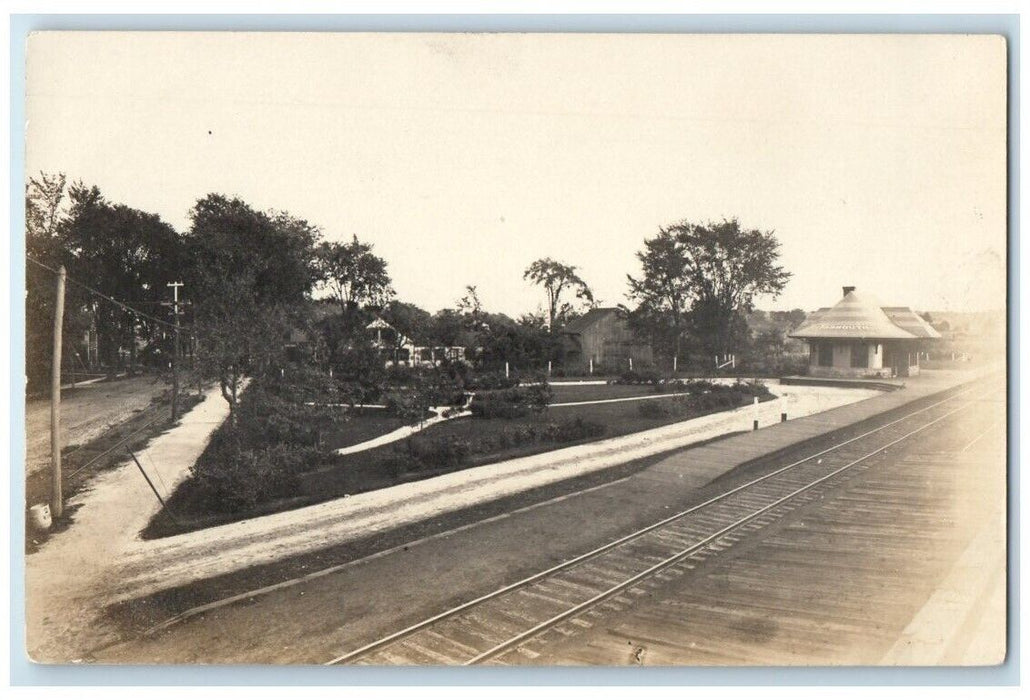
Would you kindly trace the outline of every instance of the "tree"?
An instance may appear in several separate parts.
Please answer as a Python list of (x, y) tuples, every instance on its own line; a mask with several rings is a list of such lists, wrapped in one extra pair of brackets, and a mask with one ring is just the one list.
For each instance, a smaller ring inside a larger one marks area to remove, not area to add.
[(263, 305), (285, 304), (298, 306), (309, 296), (317, 278), (315, 250), (320, 234), (317, 228), (285, 212), (258, 212), (238, 198), (229, 198), (219, 194), (209, 194), (197, 202), (190, 213), (191, 226), (185, 237), (191, 264), (188, 293), (192, 298), (203, 300), (219, 295), (224, 285), (242, 272), (256, 301)]
[(218, 380), (234, 421), (241, 386), (245, 377), (261, 373), (284, 359), (285, 341), (290, 329), (302, 326), (307, 299), (316, 280), (315, 249), (319, 234), (314, 226), (285, 212), (259, 213), (240, 199), (211, 194), (197, 202), (190, 214), (191, 226), (185, 237), (191, 261), (186, 288), (193, 302), (201, 372)]
[(806, 320), (807, 314), (802, 309), (796, 308), (789, 311), (774, 311), (770, 312), (770, 317), (774, 323), (786, 330), (793, 330)]
[(547, 299), (548, 319), (548, 328), (554, 331), (556, 323), (561, 324), (574, 306), (570, 303), (562, 301), (563, 294), (568, 291), (574, 293), (576, 298), (587, 303), (593, 303), (593, 294), (587, 285), (576, 273), (577, 268), (548, 258), (543, 258), (535, 261), (525, 270), (523, 278), (545, 289)]
[(779, 244), (772, 232), (741, 228), (736, 219), (702, 225), (683, 222), (661, 229), (656, 237), (645, 241), (645, 249), (637, 254), (643, 265), (643, 275), (638, 279), (629, 276), (630, 294), (644, 308), (644, 318), (665, 320), (673, 335), (674, 351), (678, 357), (683, 332), (688, 325), (701, 352), (708, 356), (733, 351), (747, 333), (743, 315), (753, 310), (754, 297), (764, 294), (778, 295), (792, 275), (777, 264)]
[(284, 337), (290, 326), (282, 306), (259, 303), (253, 292), (254, 283), (251, 273), (242, 272), (237, 276), (226, 280), (219, 295), (205, 299), (196, 309), (195, 318), (199, 366), (202, 374), (217, 381), (222, 395), (230, 409), (230, 427), (235, 428), (238, 411), (240, 392), (246, 377), (261, 374), (284, 358)]
[[(63, 173), (52, 174), (40, 173), (40, 178), (30, 178), (26, 186), (25, 200), (26, 214), (26, 253), (34, 260), (55, 269), (65, 261), (58, 237), (59, 222), (65, 217), (66, 179)], [(26, 292), (25, 305), (26, 335), (26, 374), (31, 390), (47, 385), (52, 353), (52, 326), (54, 310), (54, 273), (27, 261), (25, 271)], [(65, 304), (69, 321), (73, 315), (74, 304)]]
[[(67, 216), (57, 225), (59, 240), (70, 276), (85, 282), (107, 296), (135, 305), (146, 305), (153, 311), (161, 307), (154, 306), (167, 295), (166, 283), (173, 281), (180, 272), (183, 251), (179, 234), (158, 216), (107, 201), (98, 188), (75, 182), (68, 191), (70, 205)], [(138, 337), (155, 339), (159, 324), (95, 295), (91, 296), (79, 290), (68, 301), (90, 308), (98, 339), (98, 349), (109, 374), (115, 372), (121, 349), (128, 349), (131, 368), (135, 362)]]
[(743, 315), (753, 310), (755, 296), (767, 294), (775, 298), (783, 290), (791, 275), (775, 262), (779, 259), (779, 244), (773, 233), (752, 229), (742, 229), (736, 219), (702, 225), (694, 225), (684, 222), (673, 227), (687, 252), (688, 272), (695, 293), (691, 309), (691, 324), (706, 355), (734, 352), (741, 342), (746, 342), (747, 330)]
[(657, 236), (644, 240), (644, 249), (636, 254), (642, 265), (642, 276), (637, 278), (627, 275), (629, 286), (628, 297), (638, 303), (638, 307), (630, 317), (632, 325), (639, 331), (647, 332), (656, 344), (676, 358), (680, 355), (685, 316), (693, 294), (692, 281), (688, 272), (687, 251), (677, 232), (670, 228), (662, 228)]
[(428, 332), (429, 338), (433, 344), (446, 347), (455, 346), (471, 346), (475, 341), (466, 330), (463, 316), (456, 309), (442, 309), (433, 315)]
[(42, 171), (39, 178), (30, 178), (26, 186), (26, 229), (27, 237), (39, 240), (54, 237), (57, 232), (58, 223), (63, 217), (62, 207), (66, 192), (66, 175), (62, 173), (48, 174)]
[(395, 331), (391, 338), (395, 352), (401, 348), (402, 341), (406, 338), (417, 344), (433, 344), (431, 340), (432, 316), (425, 310), (413, 304), (392, 300), (380, 313), (381, 318), (392, 326)]
[(483, 313), (481, 301), (478, 296), (477, 287), (474, 285), (466, 285), (464, 296), (456, 302), (456, 307), (458, 311), (463, 317), (467, 326), (470, 330), (477, 331), (481, 325)]
[(363, 305), (382, 306), (394, 295), (385, 260), (373, 254), (371, 244), (361, 243), (355, 234), (350, 243), (324, 242), (318, 246), (317, 263), (320, 281), (333, 295), (340, 305), (345, 316), (353, 308)]

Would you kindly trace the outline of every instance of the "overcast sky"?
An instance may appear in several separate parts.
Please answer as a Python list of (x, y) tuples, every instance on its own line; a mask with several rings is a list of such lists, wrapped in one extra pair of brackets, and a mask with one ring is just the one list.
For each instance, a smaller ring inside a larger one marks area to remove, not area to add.
[(664, 224), (738, 217), (744, 226), (774, 231), (782, 244), (782, 264), (795, 275), (779, 299), (759, 298), (760, 309), (812, 309), (837, 302), (842, 284), (855, 285), (887, 302), (927, 310), (973, 310), (1004, 307), (1006, 218), (1005, 45), (1000, 37), (936, 36), (376, 35), (306, 34), (50, 33), (29, 40), (27, 172), (60, 171), (99, 187), (109, 199), (155, 213), (183, 231), (191, 204), (210, 191), (239, 196), (257, 209), (284, 209), (319, 226), (330, 240), (358, 235), (387, 260), (399, 297), (431, 310), (453, 305), (467, 283), (477, 285), (486, 308), (515, 315), (540, 307), (544, 295), (522, 279), (522, 270), (536, 258), (549, 256), (577, 266), (604, 305), (625, 302), (626, 274), (639, 271), (635, 253)]

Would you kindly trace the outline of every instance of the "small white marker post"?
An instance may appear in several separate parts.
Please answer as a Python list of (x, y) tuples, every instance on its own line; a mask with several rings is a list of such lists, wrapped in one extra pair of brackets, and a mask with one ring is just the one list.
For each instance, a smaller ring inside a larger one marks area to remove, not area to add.
[(755, 395), (753, 404), (754, 406), (754, 411), (753, 430), (757, 432), (759, 424), (758, 414), (759, 402), (759, 398)]
[(505, 375), (506, 379), (509, 378), (509, 364), (506, 360), (505, 365)]
[(592, 376), (594, 371), (593, 364), (593, 357), (589, 358), (589, 372)]
[(629, 359), (629, 370), (632, 371), (633, 371), (633, 360), (631, 356)]
[(551, 376), (552, 368), (552, 361), (548, 360), (547, 372), (548, 376)]

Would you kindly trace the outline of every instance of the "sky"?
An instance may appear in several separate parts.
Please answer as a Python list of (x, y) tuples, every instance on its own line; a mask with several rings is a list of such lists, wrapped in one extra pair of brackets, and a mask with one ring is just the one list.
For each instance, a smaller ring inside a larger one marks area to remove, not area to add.
[(26, 173), (57, 172), (99, 187), (108, 199), (151, 212), (184, 231), (192, 204), (211, 191), (238, 196), (257, 209), (285, 210), (318, 226), (329, 241), (357, 236), (387, 261), (398, 297), (432, 311), (453, 306), (467, 285), (476, 285), (485, 308), (515, 316), (541, 308), (544, 293), (523, 279), (523, 271), (535, 259), (548, 256), (576, 266), (603, 306), (626, 303), (626, 275), (640, 272), (636, 253), (663, 225), (737, 218), (743, 226), (774, 232), (781, 245), (781, 264), (794, 275), (781, 296), (756, 299), (759, 309), (812, 309), (836, 303), (845, 284), (870, 292), (885, 303), (925, 310), (971, 311), (1005, 307), (1006, 185), (1006, 45), (997, 36), (369, 34), (52, 32), (32, 35), (28, 47)]

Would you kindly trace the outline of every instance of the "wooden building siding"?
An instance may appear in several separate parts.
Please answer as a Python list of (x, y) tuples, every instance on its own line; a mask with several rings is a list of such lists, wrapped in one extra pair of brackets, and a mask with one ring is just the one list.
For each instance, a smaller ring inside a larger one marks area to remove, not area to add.
[(565, 362), (567, 366), (588, 366), (592, 359), (594, 366), (620, 367), (625, 364), (628, 369), (629, 359), (641, 366), (653, 364), (653, 353), (650, 344), (641, 341), (632, 331), (622, 313), (616, 308), (591, 309), (587, 314), (569, 324), (563, 331), (564, 338)]

